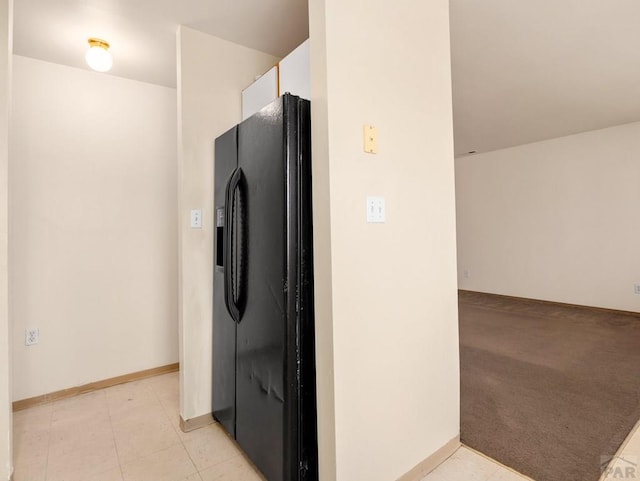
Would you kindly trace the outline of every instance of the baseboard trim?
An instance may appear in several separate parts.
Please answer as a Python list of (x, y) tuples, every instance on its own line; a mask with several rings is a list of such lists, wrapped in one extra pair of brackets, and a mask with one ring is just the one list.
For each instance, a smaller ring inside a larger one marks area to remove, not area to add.
[(180, 414), (180, 427), (182, 431), (186, 433), (203, 427), (214, 423), (213, 417), (211, 413), (208, 413), (203, 415), (192, 418), (185, 420)]
[(514, 296), (478, 291), (474, 291), (462, 289), (458, 289), (458, 292), (462, 293), (479, 294), (514, 300), (534, 302), (557, 306), (566, 307), (578, 308), (600, 312), (603, 312), (621, 315), (628, 315), (636, 317), (640, 315), (640, 312), (629, 311), (617, 309), (583, 305), (538, 299)]
[(179, 363), (174, 363), (168, 365), (136, 372), (94, 382), (79, 386), (49, 393), (34, 397), (12, 402), (13, 413), (19, 411), (58, 400), (64, 399), (101, 389), (133, 381), (147, 378), (163, 374), (174, 372), (179, 370)]
[(450, 457), (461, 445), (459, 436), (456, 436), (435, 452), (422, 461), (408, 472), (396, 480), (398, 481), (419, 481)]

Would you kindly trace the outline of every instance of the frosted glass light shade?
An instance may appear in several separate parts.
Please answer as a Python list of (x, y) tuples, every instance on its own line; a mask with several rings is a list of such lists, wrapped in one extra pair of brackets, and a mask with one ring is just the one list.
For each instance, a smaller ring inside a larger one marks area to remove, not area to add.
[(113, 63), (111, 54), (108, 52), (109, 44), (105, 41), (94, 39), (89, 39), (89, 43), (90, 47), (85, 54), (86, 61), (90, 68), (99, 72), (106, 72), (110, 70)]

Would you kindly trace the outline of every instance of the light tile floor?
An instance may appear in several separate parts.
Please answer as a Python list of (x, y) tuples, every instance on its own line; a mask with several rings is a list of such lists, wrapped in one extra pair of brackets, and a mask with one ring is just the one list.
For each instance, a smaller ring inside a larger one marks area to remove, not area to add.
[(480, 454), (462, 445), (455, 453), (428, 475), (422, 481), (524, 481), (529, 479)]
[[(14, 414), (14, 456), (15, 466), (14, 481), (262, 481), (261, 477), (222, 430), (215, 424), (184, 434), (179, 427), (179, 406), (178, 373), (172, 373), (105, 389), (21, 411)], [(423, 481), (522, 481), (528, 479), (465, 447), (461, 447), (446, 461), (426, 477)], [(623, 449), (615, 464), (627, 474), (640, 457), (640, 431), (636, 433)], [(613, 479), (617, 470), (605, 479)]]
[[(531, 479), (515, 472), (472, 450), (462, 446), (448, 459), (431, 473), (425, 477), (423, 481), (521, 481)], [(601, 481), (635, 481), (640, 480), (640, 423), (638, 423), (608, 467), (603, 472)]]
[(262, 480), (234, 444), (216, 424), (185, 434), (179, 428), (179, 398), (178, 373), (173, 373), (112, 387), (14, 413), (14, 481), (258, 481)]

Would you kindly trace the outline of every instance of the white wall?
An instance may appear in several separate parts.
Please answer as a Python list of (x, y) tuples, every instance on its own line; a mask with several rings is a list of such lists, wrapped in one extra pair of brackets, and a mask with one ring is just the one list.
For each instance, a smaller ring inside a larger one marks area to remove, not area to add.
[(12, 1), (0, 0), (0, 357), (0, 480), (7, 481), (12, 473), (12, 459), (11, 372), (11, 348), (10, 341), (11, 329), (9, 323), (8, 272), (8, 140), (11, 72), (12, 30)]
[[(310, 3), (311, 79), (313, 138), (315, 283), (321, 479), (387, 481), (399, 478), (459, 435), (459, 372), (457, 312), (455, 207), (448, 1), (363, 3), (356, 0), (324, 0)], [(365, 224), (365, 196), (378, 195), (386, 197), (387, 219), (385, 224)], [(363, 123), (378, 126), (378, 155), (363, 153)]]
[[(180, 360), (181, 416), (185, 420), (211, 413), (212, 340), (211, 336), (213, 265), (213, 143), (216, 138), (241, 120), (241, 93), (256, 77), (277, 63), (278, 58), (181, 26), (178, 33), (178, 124), (179, 135), (180, 271)], [(203, 209), (203, 229), (189, 229), (189, 211), (192, 209)]]
[[(459, 284), (461, 289), (640, 312), (640, 295), (634, 294), (633, 283), (640, 284), (640, 224), (639, 220), (640, 200), (640, 122), (456, 159), (456, 189), (457, 199)], [(465, 278), (463, 270), (468, 270), (471, 277)]]
[[(11, 200), (12, 320), (14, 327), (14, 399), (18, 400), (98, 380), (173, 363), (178, 360), (177, 285), (176, 100), (176, 90), (17, 56), (15, 55), (11, 147)], [(40, 344), (26, 348), (24, 343), (25, 327), (40, 328)]]

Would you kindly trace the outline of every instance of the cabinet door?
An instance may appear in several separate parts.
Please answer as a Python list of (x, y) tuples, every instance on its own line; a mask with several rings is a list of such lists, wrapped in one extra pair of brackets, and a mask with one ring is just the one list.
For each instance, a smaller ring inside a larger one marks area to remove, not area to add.
[(280, 90), (279, 94), (282, 95), (287, 92), (305, 99), (310, 99), (310, 56), (309, 41), (308, 39), (283, 59), (279, 62), (279, 86)]
[(260, 110), (267, 105), (274, 101), (278, 96), (278, 67), (275, 66), (246, 88), (242, 93), (242, 119), (244, 120)]

